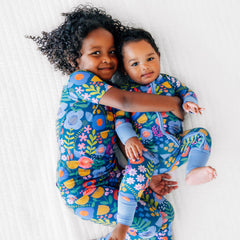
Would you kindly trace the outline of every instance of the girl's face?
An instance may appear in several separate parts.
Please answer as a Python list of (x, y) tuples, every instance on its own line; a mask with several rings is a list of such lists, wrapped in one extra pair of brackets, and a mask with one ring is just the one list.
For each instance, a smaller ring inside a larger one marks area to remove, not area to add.
[(108, 31), (102, 28), (97, 28), (99, 29), (94, 30), (87, 35), (87, 37), (83, 40), (82, 47), (80, 51), (81, 57), (77, 59), (78, 67), (80, 69), (89, 71), (95, 74), (103, 80), (110, 80), (113, 75), (116, 71), (118, 62), (115, 52), (114, 40), (112, 34)]
[(139, 40), (141, 41), (125, 43), (122, 50), (124, 68), (129, 77), (134, 81), (142, 85), (145, 85), (150, 83), (156, 79), (160, 73), (160, 54), (155, 52), (155, 51), (152, 46), (148, 42), (144, 40)]

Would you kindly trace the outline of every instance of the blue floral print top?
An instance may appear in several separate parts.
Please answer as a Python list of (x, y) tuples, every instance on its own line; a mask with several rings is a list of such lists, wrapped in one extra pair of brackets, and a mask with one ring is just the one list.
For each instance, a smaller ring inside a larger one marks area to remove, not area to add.
[[(178, 135), (182, 133), (182, 121), (178, 118), (171, 112), (159, 112), (125, 113), (122, 111), (116, 111), (116, 120), (115, 124), (117, 133), (122, 142), (125, 144), (127, 140), (131, 137), (136, 136), (140, 137), (143, 143), (149, 143), (153, 141), (153, 136), (163, 137), (163, 135), (168, 136), (168, 138), (171, 134), (175, 138), (171, 138), (176, 145)], [(195, 93), (175, 78), (165, 74), (160, 74), (158, 78), (154, 81), (149, 84), (145, 85), (140, 85), (130, 80), (130, 84), (125, 85), (120, 88), (128, 91), (143, 92), (153, 94), (169, 96), (177, 96), (181, 98), (184, 103), (188, 101), (198, 103)]]
[[(60, 105), (57, 117), (57, 135), (60, 152), (60, 159), (58, 163), (58, 175), (57, 186), (61, 188), (65, 186), (70, 192), (78, 191), (84, 181), (92, 179), (98, 180), (107, 177), (115, 165), (113, 155), (113, 146), (115, 142), (114, 117), (113, 109), (99, 104), (99, 100), (112, 86), (104, 82), (94, 74), (86, 71), (75, 71), (70, 77), (67, 85), (63, 89)], [(78, 189), (75, 188), (77, 184)]]

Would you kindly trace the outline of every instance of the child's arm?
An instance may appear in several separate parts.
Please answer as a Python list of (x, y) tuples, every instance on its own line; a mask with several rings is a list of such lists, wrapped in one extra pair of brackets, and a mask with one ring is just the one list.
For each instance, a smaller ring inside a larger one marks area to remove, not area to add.
[(129, 112), (145, 112), (156, 111), (161, 112), (170, 111), (179, 118), (183, 120), (183, 113), (181, 105), (181, 100), (176, 97), (164, 96), (152, 94), (136, 92), (130, 92), (118, 89), (118, 88), (113, 87), (107, 91), (101, 98), (99, 102), (100, 104), (105, 105), (119, 109)]
[(198, 104), (198, 102), (196, 94), (186, 86), (179, 81), (173, 77), (167, 75), (163, 75), (174, 89), (177, 96), (180, 97), (183, 102), (183, 104), (182, 106), (185, 112), (191, 112), (196, 114), (199, 113), (201, 114), (204, 109), (199, 107)]

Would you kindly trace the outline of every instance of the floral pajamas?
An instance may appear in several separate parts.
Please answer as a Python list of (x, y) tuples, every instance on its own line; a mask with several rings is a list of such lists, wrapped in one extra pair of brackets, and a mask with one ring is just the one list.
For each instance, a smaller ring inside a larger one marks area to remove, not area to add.
[[(113, 153), (113, 147), (116, 141), (115, 124), (115, 109), (98, 104), (100, 99), (111, 86), (105, 83), (92, 73), (85, 71), (76, 71), (70, 77), (68, 83), (63, 89), (60, 105), (57, 118), (57, 132), (60, 154), (60, 158), (58, 162), (57, 169), (58, 177), (57, 182), (57, 186), (63, 198), (68, 206), (73, 209), (74, 213), (83, 219), (106, 225), (115, 225), (117, 221), (118, 197), (120, 183), (123, 177), (122, 170), (116, 163), (115, 157)], [(169, 202), (163, 197), (159, 200), (156, 196), (149, 188), (145, 188), (137, 206), (133, 221), (128, 231), (126, 239), (140, 239), (144, 237), (151, 239), (171, 239), (171, 226), (174, 216), (173, 208)]]
[[(129, 138), (135, 136), (139, 137), (144, 146), (148, 149), (139, 160), (129, 159), (120, 188), (118, 204), (118, 221), (126, 225), (130, 225), (133, 219), (135, 211), (135, 207), (144, 191), (148, 186), (152, 176), (153, 175), (159, 174), (171, 171), (177, 168), (188, 160), (187, 173), (191, 171), (193, 168), (205, 166), (210, 154), (211, 143), (211, 139), (207, 130), (202, 128), (196, 128), (182, 132), (182, 121), (170, 112), (127, 113), (122, 111), (117, 111), (115, 124), (117, 133), (124, 145)], [(155, 94), (171, 96), (178, 96), (185, 102), (189, 101), (197, 103), (196, 95), (176, 79), (167, 75), (161, 75), (153, 82), (144, 86), (134, 83), (122, 87), (124, 90), (150, 93)], [(128, 213), (127, 218), (125, 213)]]

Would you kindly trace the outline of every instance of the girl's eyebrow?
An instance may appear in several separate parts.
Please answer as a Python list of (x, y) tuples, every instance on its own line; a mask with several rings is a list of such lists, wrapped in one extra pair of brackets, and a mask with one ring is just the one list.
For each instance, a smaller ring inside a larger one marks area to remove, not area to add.
[[(98, 50), (103, 48), (101, 47), (103, 46), (93, 46), (89, 49), (92, 50), (98, 49)], [(115, 49), (115, 46), (112, 46), (108, 49)]]

